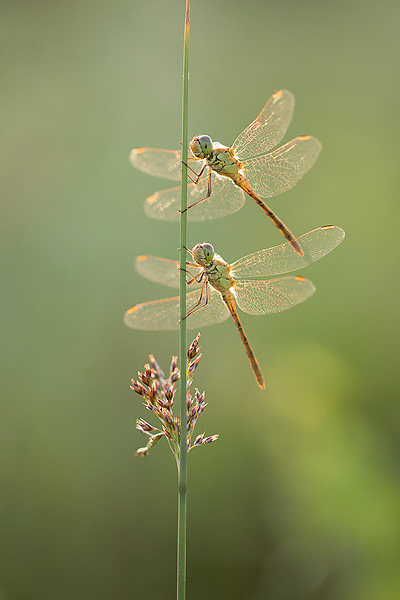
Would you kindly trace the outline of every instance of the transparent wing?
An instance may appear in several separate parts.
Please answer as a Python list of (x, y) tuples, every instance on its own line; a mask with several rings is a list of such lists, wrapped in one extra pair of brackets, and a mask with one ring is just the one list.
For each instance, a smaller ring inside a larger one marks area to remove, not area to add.
[[(124, 321), (127, 326), (134, 329), (147, 330), (173, 330), (178, 329), (179, 311), (179, 297), (158, 300), (137, 305), (127, 311), (124, 316)], [(225, 321), (229, 318), (230, 314), (219, 293), (209, 286), (209, 303), (188, 317), (186, 321), (188, 329), (197, 329), (203, 326), (209, 325)], [(189, 310), (198, 302), (200, 291), (196, 290), (187, 294), (187, 310)]]
[[(132, 150), (130, 154), (130, 161), (133, 166), (145, 173), (154, 176), (174, 180), (181, 180), (181, 152), (177, 151), (143, 147)], [(200, 173), (205, 161), (196, 159), (196, 162), (190, 160), (190, 166)], [(194, 160), (194, 156), (189, 148), (188, 157)]]
[[(175, 288), (179, 287), (180, 273), (179, 263), (176, 261), (148, 255), (143, 255), (136, 258), (135, 265), (137, 272), (145, 278), (154, 282), (166, 285), (166, 286)], [(188, 267), (187, 278), (191, 279), (189, 275), (196, 276), (202, 271), (201, 267)], [(190, 285), (190, 289), (196, 289), (202, 286), (195, 281)]]
[(315, 288), (312, 282), (302, 277), (285, 277), (271, 280), (241, 280), (237, 282), (234, 287), (234, 291), (238, 305), (244, 312), (255, 315), (281, 312), (290, 308), (304, 301), (314, 293)]
[(280, 194), (291, 188), (311, 169), (320, 153), (322, 146), (318, 139), (310, 136), (301, 136), (295, 138), (271, 153), (242, 161), (243, 167), (242, 171), (253, 189), (260, 197), (272, 197)]
[(237, 157), (241, 160), (262, 154), (274, 148), (282, 139), (291, 121), (294, 109), (294, 97), (288, 90), (280, 90), (271, 96), (258, 116), (236, 139), (232, 146)]
[(298, 237), (297, 239), (305, 255), (301, 256), (293, 252), (293, 248), (289, 243), (256, 252), (248, 255), (240, 259), (232, 264), (232, 275), (235, 279), (245, 277), (256, 277), (274, 275), (286, 273), (303, 268), (325, 256), (341, 243), (345, 236), (345, 232), (339, 226), (324, 226), (309, 232)]
[[(187, 211), (188, 220), (193, 222), (219, 218), (237, 211), (242, 207), (245, 201), (245, 195), (241, 189), (233, 183), (231, 179), (217, 175), (214, 171), (212, 174), (212, 192), (210, 198)], [(160, 220), (171, 221), (180, 221), (180, 214), (181, 192), (180, 187), (177, 187), (157, 192), (146, 199), (144, 209), (147, 216)], [(206, 197), (208, 188), (207, 175), (206, 172), (197, 185), (193, 184), (188, 185), (188, 205), (192, 204)]]

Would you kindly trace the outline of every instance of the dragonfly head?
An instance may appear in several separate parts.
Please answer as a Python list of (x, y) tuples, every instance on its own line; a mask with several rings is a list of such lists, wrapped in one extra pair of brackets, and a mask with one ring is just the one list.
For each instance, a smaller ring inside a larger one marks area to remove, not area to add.
[(190, 148), (196, 158), (203, 159), (207, 157), (212, 151), (213, 147), (212, 139), (207, 135), (195, 136), (190, 143)]
[(193, 248), (192, 253), (193, 258), (197, 264), (204, 266), (212, 261), (214, 257), (214, 250), (213, 246), (209, 243), (204, 242), (203, 244), (198, 244)]

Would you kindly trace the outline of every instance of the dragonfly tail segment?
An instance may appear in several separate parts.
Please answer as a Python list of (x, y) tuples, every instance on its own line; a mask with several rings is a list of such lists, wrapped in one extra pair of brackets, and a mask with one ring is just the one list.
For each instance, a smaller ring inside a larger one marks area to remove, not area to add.
[(261, 389), (265, 389), (265, 383), (263, 375), (260, 366), (247, 338), (241, 323), (237, 312), (236, 305), (233, 295), (230, 292), (228, 296), (227, 294), (223, 299), (230, 312), (231, 315), (234, 321), (248, 357), (250, 364), (256, 378), (257, 382)]
[(290, 230), (261, 199), (254, 191), (244, 176), (239, 174), (238, 180), (234, 182), (240, 186), (243, 191), (251, 197), (271, 220), (282, 234), (292, 246), (297, 253), (301, 256), (305, 255), (295, 236)]

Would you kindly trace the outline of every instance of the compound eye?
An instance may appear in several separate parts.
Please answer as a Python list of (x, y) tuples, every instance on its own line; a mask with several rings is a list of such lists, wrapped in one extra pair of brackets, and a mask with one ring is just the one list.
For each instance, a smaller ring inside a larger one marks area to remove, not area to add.
[(196, 158), (203, 159), (207, 156), (212, 152), (212, 141), (210, 137), (206, 135), (203, 135), (194, 137), (190, 143), (191, 150)]
[(203, 153), (205, 157), (206, 156), (210, 154), (212, 150), (212, 139), (207, 135), (202, 135), (198, 137), (198, 139)]
[(209, 243), (204, 243), (203, 242), (202, 247), (204, 254), (204, 256), (207, 261), (211, 261), (213, 259), (214, 255), (214, 250), (213, 246)]

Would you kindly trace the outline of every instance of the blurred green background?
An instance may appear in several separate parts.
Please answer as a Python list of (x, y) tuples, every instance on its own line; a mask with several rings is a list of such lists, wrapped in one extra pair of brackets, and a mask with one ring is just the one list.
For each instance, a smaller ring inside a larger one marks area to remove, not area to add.
[[(202, 331), (203, 356), (195, 384), (207, 393), (208, 406), (198, 430), (220, 434), (219, 441), (189, 455), (188, 599), (389, 600), (400, 598), (400, 501), (398, 331), (398, 112), (400, 104), (398, 2), (334, 1), (192, 2), (189, 134), (206, 133), (227, 145), (256, 116), (272, 92), (284, 87), (294, 92), (297, 102), (294, 119), (285, 140), (308, 133), (322, 139), (324, 150), (312, 171), (292, 190), (269, 203), (298, 235), (327, 223), (343, 226), (348, 237), (331, 255), (300, 273), (314, 281), (318, 292), (301, 307), (270, 317), (243, 316), (243, 323), (268, 381), (265, 392), (259, 391), (231, 321)], [(128, 384), (151, 352), (165, 368), (177, 350), (177, 333), (134, 332), (122, 325), (123, 312), (135, 303), (170, 295), (170, 290), (140, 279), (132, 267), (135, 255), (145, 253), (177, 258), (178, 225), (148, 220), (141, 209), (146, 196), (171, 184), (145, 175), (130, 167), (128, 153), (134, 146), (179, 147), (184, 2), (122, 0), (1, 1), (1, 268), (1, 521), (0, 600), (166, 599), (175, 596), (176, 476), (174, 460), (162, 442), (142, 461), (133, 453), (145, 440), (135, 429), (135, 418), (150, 418)], [(281, 236), (249, 200), (241, 211), (223, 220), (189, 226), (189, 243), (207, 240), (230, 262), (247, 253), (283, 242)]]

